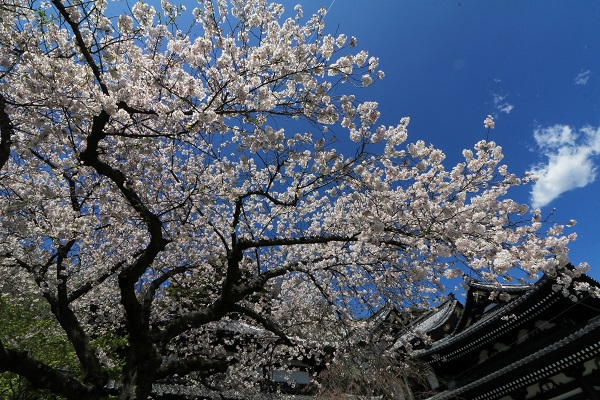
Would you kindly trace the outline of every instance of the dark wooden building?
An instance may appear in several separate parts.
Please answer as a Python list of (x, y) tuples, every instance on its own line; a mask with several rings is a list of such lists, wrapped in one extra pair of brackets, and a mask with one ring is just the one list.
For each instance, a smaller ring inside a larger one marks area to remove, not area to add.
[[(434, 400), (459, 399), (475, 400), (578, 399), (600, 399), (600, 299), (591, 295), (588, 291), (579, 291), (572, 288), (566, 294), (547, 275), (532, 285), (493, 285), (472, 280), (468, 282), (468, 290), (464, 308), (452, 297), (433, 310), (415, 320), (411, 327), (429, 334), (432, 344), (422, 346), (412, 354), (430, 366), (432, 373), (429, 378), (430, 386), (422, 391), (430, 393), (420, 397), (416, 390), (413, 397)], [(599, 283), (583, 274), (577, 281), (586, 283), (592, 287), (600, 287)]]

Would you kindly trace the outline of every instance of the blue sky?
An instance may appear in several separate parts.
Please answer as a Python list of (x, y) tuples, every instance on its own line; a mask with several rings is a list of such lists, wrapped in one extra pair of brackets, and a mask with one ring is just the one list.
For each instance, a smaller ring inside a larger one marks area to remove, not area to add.
[[(380, 67), (386, 74), (385, 78), (358, 93), (360, 98), (379, 102), (383, 125), (395, 125), (402, 116), (410, 116), (409, 142), (421, 139), (442, 149), (447, 155), (448, 164), (458, 162), (463, 148), (470, 148), (486, 134), (482, 121), (488, 113), (494, 116), (497, 124), (490, 137), (504, 148), (505, 162), (511, 171), (518, 174), (534, 170), (541, 180), (535, 185), (513, 191), (509, 196), (520, 202), (541, 207), (544, 216), (552, 213), (550, 220), (560, 222), (575, 218), (578, 240), (570, 246), (572, 263), (586, 261), (592, 266), (591, 275), (600, 280), (600, 252), (598, 240), (600, 223), (600, 155), (600, 1), (530, 0), (369, 0), (300, 1), (306, 14), (322, 5), (329, 8), (326, 22), (329, 32), (337, 32), (357, 37), (359, 47), (380, 58)], [(284, 1), (288, 9), (299, 1)]]
[[(302, 4), (306, 19), (322, 5), (329, 10), (326, 19), (327, 33), (341, 33), (358, 38), (358, 50), (366, 50), (380, 59), (380, 67), (386, 74), (383, 80), (357, 92), (342, 86), (341, 91), (355, 92), (360, 100), (378, 101), (382, 115), (380, 123), (395, 126), (403, 116), (410, 116), (409, 141), (425, 140), (446, 152), (448, 167), (461, 160), (462, 149), (470, 148), (487, 134), (482, 122), (489, 113), (495, 117), (496, 125), (489, 138), (502, 145), (509, 170), (520, 175), (532, 170), (541, 178), (536, 184), (514, 190), (509, 196), (522, 203), (541, 207), (543, 215), (551, 215), (548, 220), (563, 223), (575, 218), (578, 240), (571, 245), (571, 261), (575, 264), (585, 261), (591, 265), (591, 275), (600, 281), (600, 252), (598, 238), (600, 231), (600, 117), (600, 0), (279, 0), (292, 16), (294, 4)], [(198, 4), (196, 0), (170, 0), (174, 4), (185, 5), (190, 12)], [(146, 0), (159, 10), (161, 5), (155, 0)]]

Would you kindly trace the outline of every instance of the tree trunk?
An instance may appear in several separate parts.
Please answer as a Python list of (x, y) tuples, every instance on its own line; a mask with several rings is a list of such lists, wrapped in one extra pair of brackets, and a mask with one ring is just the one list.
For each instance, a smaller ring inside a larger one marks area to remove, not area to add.
[(152, 386), (156, 379), (157, 372), (160, 365), (160, 360), (156, 352), (149, 343), (145, 346), (137, 346), (137, 352), (134, 347), (130, 347), (123, 373), (122, 384), (119, 400), (147, 400), (151, 394)]

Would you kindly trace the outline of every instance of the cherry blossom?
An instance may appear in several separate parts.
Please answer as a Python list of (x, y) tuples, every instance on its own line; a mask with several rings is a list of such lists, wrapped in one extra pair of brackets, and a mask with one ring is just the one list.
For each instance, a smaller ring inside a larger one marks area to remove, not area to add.
[(488, 115), (484, 121), (484, 125), (486, 129), (494, 129), (495, 127), (495, 123), (492, 116), (490, 115)]
[[(118, 16), (105, 1), (78, 2), (10, 0), (0, 7), (0, 264), (6, 282), (2, 294), (16, 301), (24, 296), (43, 299), (78, 357), (82, 373), (55, 369), (32, 358), (22, 349), (0, 342), (0, 371), (11, 371), (69, 399), (95, 399), (114, 393), (121, 399), (147, 399), (155, 384), (178, 375), (195, 384), (237, 390), (261, 379), (254, 372), (283, 358), (324, 356), (326, 345), (342, 351), (367, 325), (359, 318), (390, 302), (398, 307), (427, 306), (441, 293), (445, 280), (468, 270), (492, 282), (519, 270), (531, 277), (544, 273), (559, 277), (561, 288), (569, 286), (568, 243), (576, 238), (566, 226), (548, 226), (539, 215), (507, 197), (510, 188), (529, 183), (532, 178), (514, 176), (502, 162), (502, 149), (493, 141), (482, 140), (463, 152), (464, 161), (446, 169), (444, 152), (422, 141), (407, 143), (409, 118), (403, 117), (396, 126), (381, 126), (377, 102), (359, 100), (355, 88), (374, 84), (385, 75), (377, 69), (380, 60), (357, 47), (356, 38), (326, 31), (324, 8), (308, 17), (298, 5), (286, 20), (283, 5), (260, 0), (202, 1), (192, 11), (165, 1), (153, 5), (140, 1)], [(92, 338), (117, 330), (127, 339), (127, 356), (117, 382), (109, 382), (110, 352), (92, 345)], [(249, 341), (233, 356), (225, 350), (242, 338)], [(231, 343), (215, 341), (216, 331), (232, 334)], [(495, 128), (490, 115), (484, 127)]]

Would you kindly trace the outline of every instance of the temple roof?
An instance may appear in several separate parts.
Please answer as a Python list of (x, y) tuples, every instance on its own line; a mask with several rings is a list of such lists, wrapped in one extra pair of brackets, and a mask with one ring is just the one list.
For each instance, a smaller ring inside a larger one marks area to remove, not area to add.
[(523, 293), (530, 289), (534, 284), (503, 284), (496, 282), (494, 283), (484, 282), (469, 278), (465, 278), (465, 280), (470, 289), (477, 289), (492, 292), (496, 291), (496, 292), (519, 293)]
[[(572, 269), (566, 268), (562, 282), (581, 282), (582, 286), (564, 286), (553, 277), (545, 275), (533, 285), (508, 285), (492, 284), (470, 280), (465, 307), (454, 332), (436, 341), (429, 348), (416, 350), (413, 355), (431, 366), (440, 384), (434, 389), (443, 391), (427, 400), (445, 400), (461, 398), (473, 400), (490, 400), (504, 398), (517, 398), (524, 393), (539, 390), (552, 390), (552, 396), (562, 396), (574, 387), (582, 390), (584, 398), (592, 388), (581, 389), (582, 385), (597, 381), (600, 376), (597, 360), (600, 356), (600, 299), (584, 289), (588, 286), (593, 289), (600, 287), (598, 283), (586, 275)], [(581, 380), (562, 382), (563, 376), (576, 376)]]
[(417, 337), (416, 332), (430, 334), (436, 330), (444, 326), (448, 321), (457, 308), (462, 308), (462, 306), (454, 296), (450, 295), (446, 300), (436, 307), (414, 321), (408, 327), (410, 331), (402, 335), (398, 341), (394, 344), (393, 348), (397, 349), (403, 346), (407, 342)]
[[(526, 386), (530, 382), (529, 377), (535, 375), (537, 381), (546, 376), (551, 376), (576, 363), (597, 357), (600, 353), (600, 342), (594, 340), (573, 356), (571, 352), (561, 351), (568, 346), (587, 337), (594, 339), (600, 332), (600, 316), (593, 319), (584, 327), (546, 347), (498, 370), (481, 378), (455, 389), (451, 389), (429, 398), (428, 400), (441, 400), (459, 398), (461, 394), (503, 377), (527, 365), (527, 373), (520, 374), (518, 378), (503, 385), (494, 385), (494, 397), (490, 397), (484, 393), (472, 400), (491, 398), (496, 398), (505, 389), (507, 393), (521, 386)], [(547, 357), (553, 353), (561, 355), (550, 361)], [(535, 363), (542, 364), (534, 370), (530, 365)]]
[(415, 323), (411, 326), (416, 330), (424, 332), (429, 332), (443, 325), (456, 308), (458, 301), (452, 296), (433, 310), (415, 321)]
[[(543, 276), (539, 281), (532, 285), (508, 285), (514, 291), (522, 293), (519, 297), (505, 304), (499, 305), (485, 313), (477, 322), (467, 327), (463, 330), (433, 343), (430, 348), (416, 351), (414, 356), (421, 357), (436, 353), (445, 348), (460, 342), (465, 339), (471, 341), (471, 338), (477, 337), (481, 340), (487, 339), (475, 333), (482, 330), (494, 323), (511, 314), (523, 303), (536, 293), (538, 288), (544, 285), (548, 279)], [(474, 289), (490, 289), (492, 285), (478, 282), (473, 282), (471, 288)], [(516, 322), (516, 319), (510, 319), (502, 324), (502, 330), (507, 329)], [(467, 301), (463, 315), (468, 313), (469, 305)]]

